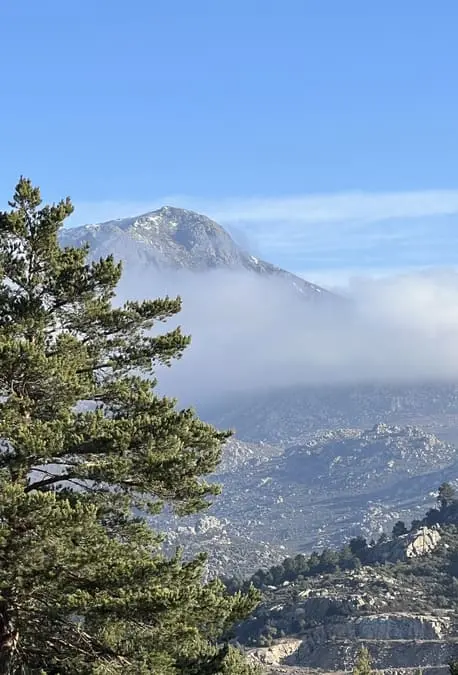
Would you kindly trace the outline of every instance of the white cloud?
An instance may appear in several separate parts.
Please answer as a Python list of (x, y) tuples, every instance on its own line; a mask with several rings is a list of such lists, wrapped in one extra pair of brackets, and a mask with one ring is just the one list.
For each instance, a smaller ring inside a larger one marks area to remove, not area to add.
[(343, 267), (308, 268), (301, 270), (294, 270), (296, 274), (304, 279), (337, 293), (348, 294), (356, 286), (370, 282), (384, 280), (395, 277), (399, 278), (408, 274), (418, 274), (429, 271), (429, 267), (425, 265), (418, 268), (404, 266), (392, 267), (388, 263), (386, 267), (363, 267), (359, 266)]
[(135, 297), (148, 292), (142, 289), (154, 289), (154, 294), (183, 294), (183, 311), (177, 319), (185, 332), (192, 334), (192, 343), (181, 361), (159, 374), (160, 390), (181, 396), (183, 402), (195, 402), (224, 392), (264, 387), (319, 383), (458, 379), (458, 273), (432, 271), (426, 274), (412, 274), (376, 280), (354, 281), (349, 288), (353, 302), (344, 310), (331, 312), (319, 305), (311, 306), (273, 282), (245, 274), (236, 275), (225, 272), (213, 272), (203, 275), (179, 274), (142, 277), (141, 284), (132, 278), (124, 280), (123, 297)]
[(437, 215), (446, 215), (458, 213), (458, 190), (430, 190), (418, 192), (370, 193), (358, 192), (296, 196), (277, 198), (255, 198), (244, 200), (228, 200), (211, 209), (224, 221), (252, 223), (281, 222), (308, 224), (329, 223), (350, 221), (357, 222), (372, 222), (389, 219), (427, 217)]
[[(354, 299), (353, 312), (345, 316), (316, 312), (251, 278), (214, 273), (212, 281), (195, 277), (156, 278), (123, 287), (127, 296), (136, 296), (139, 287), (154, 289), (154, 294), (182, 292), (185, 306), (179, 319), (185, 331), (191, 333), (194, 341), (182, 360), (159, 378), (165, 389), (192, 401), (227, 390), (305, 382), (458, 378), (458, 274), (451, 272), (436, 272), (433, 268), (455, 265), (458, 245), (458, 189), (400, 193), (357, 193), (296, 196), (285, 198), (227, 199), (219, 202), (185, 197), (172, 197), (140, 203), (81, 204), (76, 222), (92, 222), (144, 213), (167, 203), (205, 213), (235, 232), (256, 254), (327, 287), (343, 287)], [(417, 272), (430, 268), (428, 273)]]
[(453, 190), (433, 190), (402, 192), (353, 192), (330, 194), (316, 194), (276, 197), (230, 198), (215, 200), (178, 195), (143, 201), (122, 201), (86, 202), (76, 203), (77, 211), (73, 219), (74, 224), (82, 224), (115, 218), (138, 215), (167, 204), (198, 210), (221, 222), (240, 223), (263, 226), (267, 223), (314, 224), (321, 224), (352, 221), (367, 223), (391, 219), (402, 219), (449, 215), (458, 213), (458, 189)]

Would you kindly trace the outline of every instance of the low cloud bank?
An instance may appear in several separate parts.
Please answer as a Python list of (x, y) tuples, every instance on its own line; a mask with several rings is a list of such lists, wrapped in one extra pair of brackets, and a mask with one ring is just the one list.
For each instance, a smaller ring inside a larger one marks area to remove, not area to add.
[(186, 334), (192, 334), (192, 343), (181, 360), (158, 372), (160, 391), (177, 396), (184, 402), (197, 402), (232, 391), (303, 384), (413, 381), (458, 379), (458, 275), (452, 271), (419, 273), (379, 280), (361, 279), (353, 281), (344, 291), (351, 301), (345, 309), (331, 310), (320, 303), (308, 303), (289, 286), (253, 275), (215, 271), (203, 274), (179, 273), (155, 273), (136, 279), (130, 274), (120, 286), (120, 299), (153, 297), (180, 294), (183, 300), (183, 310), (179, 316), (166, 324), (167, 328), (180, 324)]

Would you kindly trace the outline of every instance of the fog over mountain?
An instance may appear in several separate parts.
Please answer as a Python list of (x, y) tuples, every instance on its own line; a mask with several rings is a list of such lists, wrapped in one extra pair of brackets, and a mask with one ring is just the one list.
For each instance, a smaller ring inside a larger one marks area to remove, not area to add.
[(157, 295), (166, 292), (172, 295), (179, 293), (183, 299), (183, 311), (173, 325), (180, 324), (185, 332), (192, 335), (192, 343), (180, 362), (161, 376), (162, 385), (187, 396), (206, 396), (226, 390), (305, 384), (380, 381), (445, 380), (458, 378), (458, 278), (455, 274), (415, 275), (374, 282), (367, 280), (349, 289), (353, 304), (345, 310), (332, 311), (319, 305), (305, 306), (301, 299), (286, 293), (269, 280), (254, 278), (245, 273), (231, 274), (217, 270), (202, 277), (184, 273), (161, 275), (154, 274), (137, 282), (128, 278), (121, 286), (120, 297)]
[(179, 209), (166, 208), (145, 216), (64, 231), (64, 243), (75, 245), (89, 240), (94, 257), (112, 252), (125, 261), (125, 274), (119, 289), (118, 300), (180, 294), (183, 300), (183, 312), (165, 326), (181, 325), (185, 333), (192, 334), (192, 343), (179, 363), (159, 374), (161, 390), (176, 394), (183, 400), (198, 401), (222, 392), (302, 384), (383, 381), (450, 380), (458, 377), (458, 275), (452, 271), (420, 273), (378, 280), (360, 279), (344, 291), (350, 302), (341, 302), (325, 291), (247, 253), (237, 245), (224, 229), (203, 216)]

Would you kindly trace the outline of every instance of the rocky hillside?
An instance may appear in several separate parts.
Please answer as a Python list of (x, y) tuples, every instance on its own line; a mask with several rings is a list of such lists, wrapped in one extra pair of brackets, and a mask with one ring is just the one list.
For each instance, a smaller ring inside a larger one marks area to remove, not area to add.
[(241, 392), (235, 396), (224, 396), (202, 407), (200, 413), (221, 428), (235, 428), (238, 438), (245, 441), (290, 444), (308, 434), (321, 430), (353, 427), (366, 428), (380, 422), (405, 425), (410, 424), (432, 429), (436, 433), (450, 433), (458, 441), (458, 384), (452, 383), (373, 384), (369, 385), (327, 386), (302, 386)]
[(346, 430), (325, 432), (285, 449), (283, 471), (284, 475), (290, 480), (294, 480), (315, 490), (320, 488), (328, 493), (363, 492), (372, 492), (379, 489), (382, 480), (386, 489), (408, 480), (410, 476), (418, 476), (440, 470), (455, 463), (458, 459), (455, 447), (416, 427), (403, 427), (377, 424), (370, 430)]
[(401, 669), (445, 667), (450, 660), (458, 658), (457, 596), (455, 575), (458, 540), (456, 527), (447, 527), (441, 531), (422, 529), (383, 545), (383, 554), (379, 556), (378, 545), (372, 547), (372, 558), (378, 563), (358, 569), (349, 569), (302, 578), (276, 586), (263, 587), (263, 600), (252, 618), (239, 626), (237, 638), (247, 646), (252, 659), (266, 666), (266, 673), (300, 673), (303, 669), (318, 668), (329, 672), (351, 670), (358, 649), (363, 645), (369, 649), (375, 669), (388, 671)]
[(380, 424), (369, 430), (351, 429), (317, 433), (292, 446), (249, 444), (233, 439), (227, 444), (222, 465), (212, 479), (223, 485), (223, 494), (216, 498), (206, 517), (195, 517), (177, 520), (170, 516), (159, 524), (168, 531), (168, 541), (171, 548), (182, 542), (188, 551), (211, 550), (210, 567), (212, 573), (245, 575), (264, 565), (272, 564), (291, 554), (338, 546), (353, 536), (378, 537), (383, 529), (389, 531), (398, 518), (408, 522), (422, 516), (426, 508), (434, 503), (437, 486), (446, 480), (454, 481), (458, 476), (456, 447), (416, 427), (399, 427)]
[(166, 206), (158, 210), (136, 217), (120, 219), (94, 225), (65, 229), (61, 234), (61, 241), (63, 245), (81, 246), (88, 242), (92, 258), (113, 254), (116, 258), (124, 261), (126, 270), (135, 270), (140, 277), (143, 268), (159, 270), (183, 270), (202, 272), (218, 269), (251, 273), (283, 282), (295, 292), (309, 299), (321, 299), (334, 297), (325, 290), (265, 261), (259, 259), (240, 248), (222, 227), (205, 216), (188, 210)]

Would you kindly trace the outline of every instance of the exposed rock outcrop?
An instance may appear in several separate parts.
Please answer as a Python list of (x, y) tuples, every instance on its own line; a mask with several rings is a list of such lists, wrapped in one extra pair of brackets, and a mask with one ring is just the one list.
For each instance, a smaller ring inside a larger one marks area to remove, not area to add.
[(166, 206), (155, 211), (134, 217), (114, 220), (99, 224), (64, 229), (59, 233), (62, 245), (79, 247), (89, 243), (91, 256), (94, 260), (112, 253), (116, 259), (124, 261), (126, 275), (134, 274), (139, 279), (152, 270), (203, 272), (222, 270), (245, 272), (259, 278), (270, 279), (282, 284), (295, 296), (322, 303), (328, 301), (343, 302), (331, 293), (289, 272), (249, 254), (234, 241), (230, 234), (217, 223), (205, 216), (190, 210)]
[[(257, 636), (247, 624), (246, 629), (260, 647), (250, 650), (251, 658), (270, 666), (317, 669), (321, 671), (351, 671), (359, 648), (363, 645), (369, 649), (374, 667), (379, 670), (418, 668), (442, 668), (451, 660), (458, 660), (458, 624), (453, 603), (445, 598), (440, 599), (450, 586), (441, 586), (441, 575), (445, 580), (443, 563), (431, 568), (431, 557), (423, 558), (423, 546), (416, 535), (403, 538), (402, 550), (410, 552), (399, 565), (368, 566), (357, 570), (320, 575), (299, 581), (286, 587), (265, 591), (265, 599), (252, 624), (257, 630)], [(282, 635), (291, 637), (266, 645), (269, 636)], [(448, 550), (449, 534), (443, 531), (444, 551)], [(420, 554), (414, 564), (410, 562), (413, 554)], [(429, 530), (422, 533), (427, 536), (436, 530)], [(440, 540), (432, 536), (433, 545)]]
[[(305, 638), (300, 644), (295, 640), (284, 640), (269, 647), (250, 650), (248, 654), (252, 660), (263, 665), (290, 668), (316, 669), (335, 672), (351, 670), (361, 644), (365, 645), (370, 652), (374, 669), (393, 673), (395, 669), (431, 668), (440, 671), (445, 669), (448, 662), (458, 658), (458, 644), (454, 641), (411, 639), (378, 640), (376, 639), (353, 642), (349, 640), (334, 639), (322, 643), (318, 642), (313, 646), (309, 638)], [(418, 632), (417, 617), (412, 617), (413, 624), (408, 628), (414, 632)], [(267, 672), (283, 672), (272, 669)], [(403, 619), (407, 626), (407, 617)]]
[(290, 638), (290, 639), (280, 640), (273, 645), (265, 648), (257, 648), (248, 651), (248, 657), (255, 662), (265, 665), (278, 665), (283, 663), (287, 660), (290, 661), (292, 657), (295, 658), (298, 650), (302, 645), (302, 640)]
[(382, 563), (387, 561), (395, 563), (426, 555), (434, 551), (442, 538), (438, 527), (423, 527), (415, 531), (386, 542), (377, 545), (369, 549), (368, 561)]

